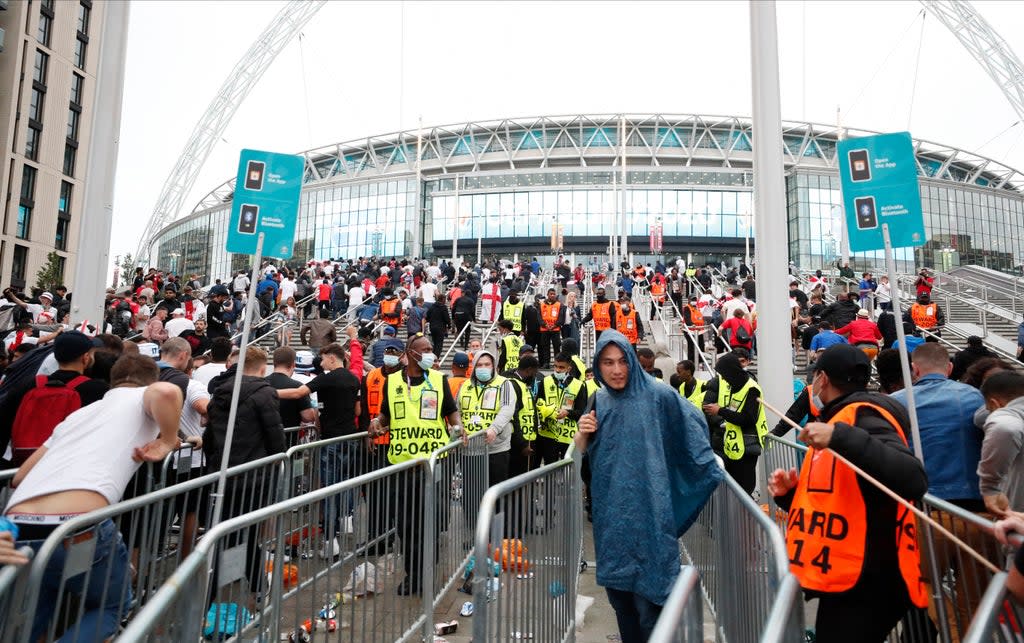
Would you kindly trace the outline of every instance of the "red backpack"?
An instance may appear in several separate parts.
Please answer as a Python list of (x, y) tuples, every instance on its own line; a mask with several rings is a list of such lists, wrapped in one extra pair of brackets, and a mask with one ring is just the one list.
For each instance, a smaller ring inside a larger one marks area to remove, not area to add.
[(19, 466), (33, 454), (52, 434), (55, 427), (72, 413), (81, 408), (81, 399), (76, 390), (78, 386), (90, 379), (85, 376), (79, 375), (67, 383), (39, 374), (36, 378), (36, 387), (30, 390), (23, 398), (19, 406), (12, 426), (11, 443), (14, 462)]

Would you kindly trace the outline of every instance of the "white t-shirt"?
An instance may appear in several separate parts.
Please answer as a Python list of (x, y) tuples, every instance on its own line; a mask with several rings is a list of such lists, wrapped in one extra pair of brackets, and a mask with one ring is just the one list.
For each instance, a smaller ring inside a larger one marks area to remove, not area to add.
[(247, 275), (242, 274), (235, 277), (233, 284), (233, 291), (237, 292), (240, 291), (247, 291), (250, 281)]
[(359, 286), (349, 289), (348, 294), (349, 299), (348, 310), (354, 310), (359, 306), (366, 297), (365, 291)]
[(285, 302), (290, 298), (294, 296), (297, 288), (296, 283), (291, 278), (284, 278), (279, 285), (280, 293), (280, 302)]
[(208, 387), (209, 383), (212, 379), (226, 370), (226, 364), (222, 363), (208, 363), (196, 368), (193, 372), (192, 379), (197, 381)]
[[(194, 404), (198, 401), (211, 399), (211, 397), (207, 390), (207, 385), (194, 379), (189, 381), (179, 427), (182, 434), (186, 437), (202, 436), (204, 428), (201, 423), (202, 415), (194, 409)], [(191, 468), (195, 469), (203, 466), (203, 459), (201, 450), (194, 450), (192, 455)], [(177, 468), (177, 457), (174, 457), (174, 467)]]
[(169, 337), (177, 337), (186, 330), (195, 330), (194, 322), (184, 317), (173, 318), (165, 322), (164, 327)]
[(57, 309), (51, 306), (47, 308), (40, 304), (34, 304), (30, 303), (26, 305), (26, 310), (32, 314), (33, 318), (33, 323), (44, 324), (57, 323)]
[(420, 288), (420, 293), (425, 303), (436, 303), (437, 289), (436, 283), (428, 282), (422, 282)]
[[(6, 336), (4, 340), (5, 350), (10, 351), (12, 346), (16, 340), (19, 331), (13, 331)], [(32, 336), (31, 331), (23, 331), (21, 343), (28, 344), (38, 344), (38, 337)]]
[(40, 496), (77, 489), (99, 492), (111, 504), (118, 502), (140, 463), (132, 460), (134, 450), (147, 444), (158, 437), (159, 429), (155, 420), (145, 413), (143, 403), (144, 387), (112, 389), (99, 401), (75, 411), (59, 424), (44, 445), (48, 450), (27, 475), (11, 496), (7, 508)]

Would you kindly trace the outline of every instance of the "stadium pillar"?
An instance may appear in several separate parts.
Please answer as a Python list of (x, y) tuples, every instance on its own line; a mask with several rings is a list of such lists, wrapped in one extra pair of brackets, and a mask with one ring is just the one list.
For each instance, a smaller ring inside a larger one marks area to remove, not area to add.
[(758, 379), (766, 400), (778, 408), (788, 408), (793, 400), (793, 366), (791, 350), (789, 304), (786, 294), (787, 276), (787, 226), (784, 178), (776, 10), (774, 1), (750, 0), (750, 9), (754, 153), (753, 159), (754, 183), (755, 245), (758, 325), (757, 336)]
[(108, 2), (103, 4), (103, 23), (95, 91), (96, 103), (92, 119), (92, 141), (87, 159), (83, 214), (76, 252), (71, 319), (72, 324), (80, 324), (86, 319), (102, 333), (105, 302), (105, 285), (109, 263), (109, 252), (113, 213), (113, 201), (120, 132), (129, 18), (129, 2)]

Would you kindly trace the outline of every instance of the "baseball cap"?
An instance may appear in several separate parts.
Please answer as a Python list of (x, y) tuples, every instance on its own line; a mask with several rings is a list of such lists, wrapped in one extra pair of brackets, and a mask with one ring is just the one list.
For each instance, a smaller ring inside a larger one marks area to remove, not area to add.
[(185, 310), (182, 308), (178, 308), (174, 310), (173, 310), (171, 314), (174, 315), (185, 315)]
[(52, 301), (54, 300), (54, 296), (49, 292), (45, 291), (40, 294), (40, 299), (46, 297), (44, 298), (48, 298)]
[(529, 344), (523, 344), (520, 348), (520, 353), (527, 352), (536, 352), (536, 351), (535, 347)]
[(456, 367), (469, 367), (469, 356), (465, 352), (461, 352), (456, 352), (453, 358), (452, 365)]
[(856, 316), (864, 318), (869, 318), (870, 314), (868, 310), (864, 309), (859, 309)]
[(390, 325), (386, 325), (383, 330), (383, 334), (389, 336), (394, 336), (396, 335), (396, 331), (394, 327)]
[(223, 284), (219, 284), (210, 289), (209, 294), (211, 296), (226, 295), (230, 294), (227, 287)]
[(160, 354), (160, 348), (157, 344), (150, 342), (144, 342), (137, 345), (140, 354), (154, 359), (158, 359)]
[(306, 373), (313, 371), (313, 361), (314, 357), (312, 351), (302, 350), (296, 352), (295, 369), (297, 372)]
[(62, 332), (54, 341), (54, 349), (53, 353), (56, 360), (60, 363), (65, 363), (73, 361), (101, 343), (79, 331)]
[(404, 351), (404, 346), (400, 340), (394, 339), (388, 339), (382, 340), (382, 344), (384, 352), (391, 350), (396, 351), (400, 353)]
[(846, 383), (858, 383), (866, 385), (869, 379), (871, 370), (870, 361), (865, 353), (859, 348), (846, 344), (837, 344), (826, 349), (818, 359), (815, 365), (815, 370), (823, 371), (833, 382)]

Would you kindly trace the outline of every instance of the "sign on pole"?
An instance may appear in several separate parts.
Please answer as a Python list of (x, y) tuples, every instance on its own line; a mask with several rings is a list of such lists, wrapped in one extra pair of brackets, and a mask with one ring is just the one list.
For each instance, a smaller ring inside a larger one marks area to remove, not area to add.
[(649, 236), (649, 245), (651, 252), (660, 253), (663, 248), (663, 224), (659, 223), (650, 225)]
[(910, 134), (905, 131), (843, 140), (838, 143), (838, 156), (849, 249), (854, 252), (884, 249), (882, 226), (887, 223), (893, 247), (919, 246), (926, 242), (914, 150)]
[(266, 255), (283, 259), (291, 258), (292, 254), (304, 168), (304, 160), (301, 156), (246, 149), (241, 152), (226, 245), (228, 252), (247, 254), (255, 254), (259, 234), (263, 232), (264, 238), (263, 250)]

